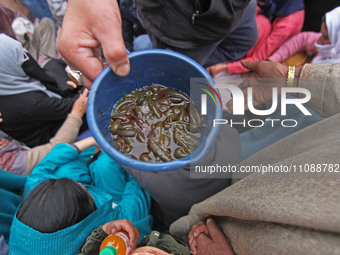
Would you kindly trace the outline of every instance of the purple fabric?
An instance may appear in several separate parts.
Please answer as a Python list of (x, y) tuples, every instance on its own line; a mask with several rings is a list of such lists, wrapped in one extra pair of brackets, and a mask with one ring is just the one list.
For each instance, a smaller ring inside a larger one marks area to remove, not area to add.
[(9, 250), (8, 246), (4, 239), (4, 236), (0, 234), (0, 254), (3, 255), (7, 255)]
[(0, 33), (3, 33), (15, 39), (17, 39), (16, 38), (11, 26), (13, 20), (17, 17), (22, 16), (19, 12), (12, 11), (1, 4), (0, 5)]

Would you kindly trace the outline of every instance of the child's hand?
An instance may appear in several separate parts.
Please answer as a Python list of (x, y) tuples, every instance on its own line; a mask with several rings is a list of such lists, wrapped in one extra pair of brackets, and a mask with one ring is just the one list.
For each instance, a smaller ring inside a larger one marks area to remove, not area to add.
[(80, 95), (78, 99), (74, 102), (71, 112), (72, 113), (82, 118), (83, 116), (86, 112), (88, 97), (88, 93), (89, 93), (88, 89), (84, 89), (84, 90)]
[(135, 249), (136, 246), (138, 241), (137, 233), (136, 233), (131, 221), (125, 219), (123, 220), (117, 220), (109, 222), (103, 225), (102, 228), (108, 235), (114, 234), (120, 231), (124, 231), (128, 233), (129, 235), (130, 242), (130, 246), (132, 250)]

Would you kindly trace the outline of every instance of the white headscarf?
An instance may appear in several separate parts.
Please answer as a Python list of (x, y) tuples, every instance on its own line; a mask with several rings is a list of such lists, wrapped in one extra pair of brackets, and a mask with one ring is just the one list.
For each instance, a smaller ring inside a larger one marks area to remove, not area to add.
[(340, 63), (340, 6), (331, 11), (326, 13), (326, 20), (325, 20), (329, 38), (330, 42), (330, 44), (325, 45), (321, 45), (317, 43), (315, 45), (318, 51), (318, 55), (313, 59), (312, 63)]
[(61, 98), (60, 96), (53, 92), (46, 89), (46, 87), (37, 80), (28, 76), (21, 67), (25, 60), (24, 52), (22, 46), (20, 42), (4, 34), (0, 34), (0, 96), (20, 94), (27, 92), (34, 91), (42, 91), (51, 97)]

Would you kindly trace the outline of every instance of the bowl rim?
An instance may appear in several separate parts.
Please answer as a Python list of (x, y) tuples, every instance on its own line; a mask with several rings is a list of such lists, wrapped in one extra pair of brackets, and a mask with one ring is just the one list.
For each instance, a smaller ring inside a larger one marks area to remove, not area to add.
[[(106, 153), (113, 159), (124, 167), (132, 168), (142, 170), (156, 172), (175, 170), (195, 163), (201, 160), (208, 151), (215, 140), (220, 129), (220, 125), (211, 128), (215, 131), (209, 133), (206, 139), (209, 139), (210, 142), (203, 143), (198, 147), (189, 156), (171, 161), (167, 162), (146, 162), (131, 158), (116, 150), (105, 138), (96, 124), (96, 117), (94, 104), (98, 89), (100, 89), (101, 81), (107, 75), (117, 75), (107, 66), (96, 78), (91, 87), (88, 97), (87, 110), (86, 115), (89, 128), (93, 136), (102, 150)], [(202, 78), (206, 78), (208, 81), (210, 86), (214, 87), (215, 83), (210, 75), (202, 66), (192, 59), (180, 53), (168, 50), (160, 49), (151, 49), (128, 53), (129, 59), (143, 55), (163, 55), (177, 58), (191, 65), (202, 74)], [(216, 112), (215, 114), (216, 118), (222, 118), (222, 107), (216, 107)]]

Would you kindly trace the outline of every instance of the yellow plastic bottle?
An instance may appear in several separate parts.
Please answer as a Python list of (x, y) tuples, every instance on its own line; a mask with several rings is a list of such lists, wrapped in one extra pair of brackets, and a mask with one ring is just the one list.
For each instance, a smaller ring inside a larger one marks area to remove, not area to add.
[[(116, 233), (105, 238), (100, 247), (100, 251), (99, 255), (127, 255), (131, 252), (131, 248), (129, 244), (130, 242), (128, 233), (124, 231), (121, 231)], [(137, 239), (139, 239), (139, 234), (138, 230), (134, 227), (135, 231), (137, 235)]]

